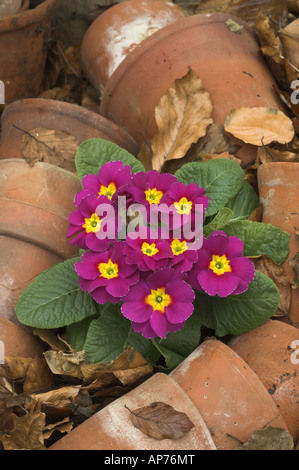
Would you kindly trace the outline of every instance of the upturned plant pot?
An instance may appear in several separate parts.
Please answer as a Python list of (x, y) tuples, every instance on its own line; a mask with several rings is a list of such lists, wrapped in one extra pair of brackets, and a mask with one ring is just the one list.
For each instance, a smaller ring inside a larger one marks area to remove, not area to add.
[(0, 141), (0, 159), (17, 158), (23, 158), (22, 147), (22, 142), (25, 132), (29, 132), (37, 128), (43, 128), (60, 130), (69, 133), (80, 143), (91, 138), (99, 138), (108, 140), (118, 145), (134, 155), (137, 155), (139, 147), (132, 137), (124, 130), (114, 123), (99, 114), (90, 111), (80, 106), (60, 101), (36, 98), (16, 101), (7, 106), (2, 114), (1, 121), (1, 125), (2, 129)]
[(73, 202), (75, 194), (81, 189), (80, 181), (76, 175), (50, 164), (38, 163), (32, 168), (22, 159), (10, 159), (0, 161), (0, 308), (0, 317), (4, 318), (18, 324), (15, 313), (15, 307), (20, 295), (36, 276), (57, 263), (77, 255), (78, 251), (76, 247), (71, 246), (66, 236), (69, 224), (68, 219), (69, 213), (74, 209)]
[(178, 6), (168, 1), (160, 0), (129, 0), (111, 7), (98, 17), (89, 28), (83, 39), (81, 47), (81, 60), (82, 68), (86, 76), (98, 91), (100, 96), (109, 79), (118, 66), (133, 49), (145, 39), (165, 26), (185, 16), (182, 9)]
[[(175, 80), (185, 76), (190, 66), (201, 78), (203, 86), (210, 94), (213, 106), (213, 122), (223, 125), (229, 112), (235, 108), (264, 106), (285, 111), (284, 105), (273, 89), (274, 79), (260, 53), (257, 39), (248, 25), (238, 18), (228, 15), (216, 14), (200, 14), (183, 18), (165, 27), (140, 43), (120, 64), (110, 78), (103, 93), (100, 110), (102, 115), (124, 127), (139, 144), (152, 139), (156, 132), (155, 108), (161, 98), (173, 84)], [(240, 146), (237, 154), (242, 160), (243, 168), (249, 165), (256, 159), (257, 147), (244, 143), (228, 134), (231, 144)], [(244, 28), (238, 34), (231, 31), (226, 23), (230, 18)]]
[(38, 95), (41, 89), (47, 53), (51, 46), (52, 18), (54, 12), (61, 0), (45, 0), (34, 8), (21, 11), (16, 15), (0, 18), (0, 79), (3, 81), (5, 89), (5, 98), (7, 102), (23, 98), (33, 97)]
[(296, 352), (299, 347), (299, 330), (278, 320), (270, 320), (260, 327), (230, 340), (228, 344), (252, 369), (257, 375), (263, 384), (279, 410), (296, 445), (299, 440), (299, 350)]
[[(263, 205), (262, 222), (275, 225), (290, 234), (289, 250), (289, 254), (286, 260), (282, 265), (286, 271), (288, 275), (290, 283), (294, 282), (294, 271), (289, 264), (289, 260), (295, 256), (299, 251), (299, 236), (296, 232), (299, 228), (299, 214), (298, 210), (299, 190), (298, 182), (299, 180), (299, 164), (290, 162), (276, 162), (272, 163), (266, 163), (259, 166), (257, 174), (260, 199)], [(284, 321), (292, 323), (295, 327), (299, 328), (299, 288), (292, 289), (291, 304), (288, 316)]]
[(34, 337), (32, 333), (27, 331), (21, 327), (3, 318), (0, 318), (0, 340), (3, 344), (3, 351), (6, 357), (17, 357), (24, 358), (28, 357), (32, 358), (39, 357), (43, 357), (43, 353), (44, 349), (37, 339)]
[(255, 431), (263, 429), (269, 426), (286, 429), (286, 425), (271, 397), (258, 377), (240, 356), (225, 344), (213, 338), (208, 338), (189, 357), (169, 375), (176, 381), (189, 397), (199, 411), (212, 434), (217, 450), (233, 450), (240, 442), (247, 442)]
[[(52, 446), (49, 450), (107, 450), (111, 451), (118, 450), (125, 451), (148, 450), (159, 451), (217, 450), (210, 433), (200, 414), (192, 402), (175, 381), (165, 374), (158, 373), (125, 395), (119, 398), (98, 412)], [(129, 410), (134, 411), (139, 408), (148, 406), (156, 402), (162, 402), (172, 406), (175, 410), (186, 414), (194, 426), (186, 435), (178, 439), (168, 439), (158, 440), (146, 435), (132, 424)]]

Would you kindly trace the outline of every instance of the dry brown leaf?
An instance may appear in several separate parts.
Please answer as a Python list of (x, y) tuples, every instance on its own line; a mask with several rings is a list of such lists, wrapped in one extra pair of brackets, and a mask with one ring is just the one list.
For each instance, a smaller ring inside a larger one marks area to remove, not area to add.
[(299, 19), (296, 19), (281, 30), (278, 31), (278, 35), (281, 41), (285, 58), (289, 59), (290, 63), (298, 69), (299, 67)]
[(282, 266), (277, 265), (274, 261), (265, 255), (261, 257), (256, 259), (252, 259), (255, 266), (256, 270), (268, 276), (276, 285), (280, 295), (280, 300), (278, 310), (275, 315), (278, 316), (284, 316), (288, 315), (291, 303), (291, 285), (289, 281), (288, 276), (285, 270)]
[(261, 147), (259, 147), (257, 151), (257, 160), (260, 164), (274, 162), (292, 162), (299, 161), (299, 153), (297, 153), (287, 150), (281, 150), (273, 149), (269, 147), (265, 146)]
[(278, 63), (280, 62), (283, 55), (283, 48), (280, 40), (276, 33), (275, 28), (275, 24), (269, 16), (263, 14), (261, 11), (256, 18), (255, 25), (255, 29), (257, 32), (259, 37), (259, 41), (261, 45), (261, 50), (264, 55), (270, 57)]
[(256, 107), (252, 108), (246, 107), (231, 110), (226, 119), (224, 126), (225, 130), (247, 143), (259, 146), (270, 144), (272, 142), (278, 142), (284, 144), (290, 142), (294, 136), (294, 129), (291, 119), (279, 110), (265, 107)]
[(24, 135), (22, 141), (22, 152), (25, 159), (30, 166), (34, 166), (35, 162), (43, 162), (52, 164), (72, 172), (76, 172), (75, 163), (75, 156), (80, 143), (75, 138), (75, 137), (64, 131), (44, 128), (37, 128), (28, 132), (24, 130)]
[(294, 272), (294, 279), (292, 284), (292, 288), (297, 289), (299, 288), (299, 251), (295, 256), (288, 260), (288, 264), (290, 265)]
[(70, 433), (73, 429), (74, 427), (73, 423), (68, 419), (70, 418), (66, 418), (60, 422), (53, 424), (46, 425), (43, 431), (43, 436), (44, 440), (48, 440), (52, 435), (55, 432), (59, 432), (62, 434), (66, 433)]
[(30, 413), (20, 417), (12, 414), (13, 426), (8, 435), (6, 434), (0, 435), (0, 440), (2, 443), (5, 450), (45, 450), (43, 434), (43, 430), (45, 425), (45, 415), (42, 413)]
[(215, 153), (206, 154), (202, 154), (202, 161), (205, 161), (217, 159), (227, 159), (233, 161), (239, 165), (241, 165), (242, 161), (242, 160), (237, 157), (236, 157), (228, 152), (224, 152), (219, 154)]
[[(174, 86), (169, 89), (162, 97), (156, 107), (155, 116), (158, 130), (151, 142), (152, 162), (152, 168), (156, 170), (160, 171), (165, 162), (174, 159), (179, 159), (185, 156), (192, 143), (197, 142), (200, 138), (206, 134), (207, 127), (213, 122), (212, 117), (212, 111), (213, 109), (209, 93), (203, 88), (202, 83), (196, 72), (190, 69), (187, 74), (174, 82)], [(147, 144), (143, 144), (138, 159), (144, 160), (141, 153), (147, 150)]]
[(134, 426), (148, 436), (158, 440), (169, 439), (179, 439), (188, 433), (194, 426), (194, 425), (185, 413), (177, 411), (171, 406), (162, 402), (156, 402), (147, 406), (135, 410), (131, 410), (126, 406), (125, 406), (130, 412), (130, 418)]
[(239, 445), (234, 449), (238, 451), (243, 450), (249, 451), (252, 450), (258, 451), (273, 450), (293, 450), (294, 446), (294, 442), (292, 436), (286, 429), (278, 428), (274, 428), (270, 426), (265, 429), (257, 431), (253, 433), (251, 438), (248, 442)]

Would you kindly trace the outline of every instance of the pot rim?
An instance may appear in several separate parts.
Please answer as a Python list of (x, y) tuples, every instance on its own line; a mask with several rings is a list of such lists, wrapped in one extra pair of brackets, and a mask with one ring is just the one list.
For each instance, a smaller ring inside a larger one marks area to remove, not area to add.
[(0, 18), (0, 34), (25, 28), (39, 21), (45, 16), (51, 13), (57, 7), (61, 0), (45, 0), (34, 8), (25, 10), (21, 9), (17, 14), (9, 17)]
[(76, 104), (69, 103), (62, 101), (43, 98), (28, 98), (15, 101), (7, 105), (4, 110), (1, 117), (2, 129), (5, 124), (6, 117), (15, 113), (20, 114), (20, 109), (26, 111), (26, 106), (29, 112), (31, 110), (36, 110), (40, 107), (46, 107), (47, 112), (56, 113), (62, 115), (67, 115), (79, 122), (85, 121), (83, 123), (99, 130), (102, 128), (106, 135), (112, 139), (115, 139), (115, 135), (119, 136), (121, 140), (125, 138), (135, 151), (137, 156), (139, 147), (135, 140), (127, 131), (117, 124), (104, 116)]
[(185, 30), (189, 32), (194, 28), (196, 28), (214, 23), (224, 23), (229, 19), (231, 19), (240, 25), (250, 33), (255, 40), (256, 36), (251, 27), (243, 20), (233, 15), (221, 13), (208, 13), (190, 16), (180, 19), (166, 26), (141, 42), (134, 49), (121, 63), (112, 74), (104, 88), (101, 100), (100, 111), (104, 116), (108, 116), (109, 112), (109, 105), (114, 90), (119, 84), (125, 75), (127, 71), (153, 48), (162, 42), (166, 39), (170, 42), (172, 37)]

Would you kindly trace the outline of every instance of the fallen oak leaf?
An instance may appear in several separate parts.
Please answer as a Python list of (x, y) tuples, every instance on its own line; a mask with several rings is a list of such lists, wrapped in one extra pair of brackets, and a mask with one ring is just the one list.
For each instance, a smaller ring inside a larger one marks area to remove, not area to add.
[(268, 145), (272, 142), (277, 142), (285, 144), (291, 141), (294, 137), (294, 128), (291, 119), (278, 109), (263, 107), (242, 107), (231, 110), (226, 119), (224, 126), (225, 130), (246, 143), (258, 146)]
[[(196, 142), (206, 134), (206, 130), (209, 125), (213, 123), (212, 114), (213, 108), (210, 96), (206, 89), (202, 86), (202, 82), (196, 72), (190, 68), (186, 75), (179, 79), (175, 80), (174, 85), (163, 95), (155, 109), (155, 116), (158, 129), (151, 142), (152, 164), (152, 169), (160, 171), (165, 162), (174, 159), (179, 159), (185, 156), (192, 143)], [(141, 149), (138, 158), (141, 161), (145, 161), (141, 153), (145, 151), (148, 155), (148, 149), (145, 143)]]
[(194, 425), (185, 413), (177, 411), (171, 406), (162, 402), (155, 402), (147, 406), (134, 410), (130, 410), (125, 404), (125, 408), (129, 410), (130, 414), (130, 418), (133, 425), (147, 436), (160, 440), (167, 439), (179, 439), (186, 435), (194, 426)]

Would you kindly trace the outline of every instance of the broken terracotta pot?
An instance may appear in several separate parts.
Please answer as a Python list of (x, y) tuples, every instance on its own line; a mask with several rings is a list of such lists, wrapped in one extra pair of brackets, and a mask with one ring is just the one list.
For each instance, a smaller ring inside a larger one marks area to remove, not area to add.
[[(248, 25), (240, 19), (228, 15), (216, 14), (198, 14), (184, 18), (166, 26), (143, 41), (125, 58), (112, 75), (105, 88), (101, 103), (101, 114), (125, 128), (139, 144), (152, 139), (156, 132), (155, 108), (161, 98), (173, 84), (175, 80), (184, 76), (190, 67), (196, 72), (202, 81), (203, 86), (210, 94), (213, 106), (213, 118), (216, 123), (223, 124), (229, 112), (234, 108), (266, 106), (286, 112), (284, 105), (273, 89), (274, 79), (260, 53), (257, 39)], [(229, 134), (231, 145), (240, 145), (237, 155), (242, 159), (242, 166), (246, 167), (256, 160), (257, 147), (241, 142)], [(229, 26), (229, 20), (240, 26), (238, 33), (234, 32)]]
[(213, 338), (208, 338), (189, 357), (169, 375), (178, 383), (193, 402), (199, 411), (212, 434), (217, 450), (233, 450), (240, 442), (247, 442), (254, 432), (269, 426), (287, 429), (283, 419), (269, 394), (258, 377), (239, 355), (222, 342)]
[(61, 130), (71, 135), (80, 143), (91, 138), (100, 138), (108, 140), (115, 143), (128, 151), (133, 155), (137, 155), (139, 147), (131, 136), (124, 130), (114, 123), (96, 113), (94, 113), (80, 106), (60, 101), (35, 98), (30, 99), (20, 100), (7, 106), (2, 115), (1, 121), (2, 131), (0, 141), (0, 159), (17, 158), (23, 158), (22, 147), (22, 141), (25, 134), (37, 128), (43, 128)]
[(171, 2), (162, 0), (130, 0), (117, 4), (111, 7), (103, 13), (92, 23), (84, 37), (81, 47), (81, 62), (82, 68), (86, 76), (101, 95), (103, 90), (112, 74), (118, 66), (131, 51), (146, 38), (167, 25), (186, 16), (182, 9)]
[(280, 321), (276, 320), (270, 320), (260, 327), (230, 340), (228, 344), (252, 369), (257, 375), (263, 384), (279, 410), (296, 445), (299, 440), (299, 343), (299, 331), (295, 328)]
[(38, 357), (43, 357), (43, 353), (44, 349), (40, 342), (36, 339), (32, 333), (13, 323), (3, 318), (0, 318), (0, 342), (2, 342), (4, 346), (4, 353), (6, 357), (23, 357), (21, 358), (29, 357), (33, 358)]
[(74, 208), (73, 203), (75, 194), (82, 188), (77, 176), (53, 165), (42, 163), (37, 163), (31, 168), (23, 159), (9, 159), (0, 161), (0, 313), (0, 317), (18, 323), (15, 314), (15, 309), (19, 296), (36, 276), (57, 263), (77, 255), (77, 248), (70, 245), (69, 241), (66, 237), (68, 226), (68, 216)]
[[(257, 174), (260, 199), (263, 206), (262, 222), (272, 224), (290, 233), (289, 252), (287, 259), (282, 265), (288, 275), (291, 284), (294, 280), (294, 272), (289, 262), (299, 251), (299, 235), (296, 234), (299, 228), (299, 214), (298, 210), (299, 190), (298, 184), (299, 178), (299, 164), (295, 162), (276, 162), (272, 163), (266, 163), (259, 166)], [(295, 327), (299, 328), (299, 289), (292, 289), (292, 296), (290, 309), (288, 313), (288, 317), (283, 320), (292, 323)]]
[[(175, 381), (165, 374), (157, 373), (145, 382), (101, 410), (86, 421), (51, 447), (50, 450), (132, 450), (176, 451), (183, 450), (216, 450), (212, 437), (200, 414), (192, 402)], [(175, 439), (167, 439), (159, 440), (148, 436), (132, 424), (130, 416), (133, 410), (152, 405), (156, 402), (162, 402), (172, 406), (175, 410), (186, 414), (194, 426), (185, 436)]]
[(0, 18), (0, 78), (4, 82), (6, 102), (24, 98), (37, 96), (41, 88), (46, 60), (47, 53), (51, 45), (52, 17), (54, 12), (61, 0), (45, 0), (34, 8), (21, 11), (16, 15)]

